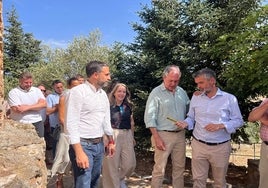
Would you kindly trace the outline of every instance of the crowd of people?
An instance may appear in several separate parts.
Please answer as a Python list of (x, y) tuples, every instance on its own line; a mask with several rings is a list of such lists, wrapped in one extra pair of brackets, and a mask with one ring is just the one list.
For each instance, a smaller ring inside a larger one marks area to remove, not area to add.
[[(72, 168), (75, 188), (97, 188), (101, 174), (103, 188), (127, 188), (125, 178), (130, 176), (134, 172), (136, 165), (136, 160), (134, 147), (136, 142), (134, 138), (135, 126), (133, 112), (134, 107), (128, 87), (123, 83), (116, 83), (108, 94), (103, 89), (111, 80), (109, 65), (100, 61), (91, 61), (86, 66), (86, 77), (79, 75), (67, 79), (67, 90), (61, 80), (54, 80), (51, 86), (53, 92), (49, 92), (43, 83), (33, 87), (33, 76), (28, 72), (23, 72), (19, 78), (19, 85), (8, 93), (8, 103), (10, 107), (10, 118), (21, 123), (31, 123), (34, 127), (38, 136), (46, 140), (47, 149), (52, 149), (53, 157), (53, 163), (50, 176), (57, 176), (57, 188), (63, 187), (63, 175)], [(215, 188), (221, 188), (226, 187), (226, 177), (231, 149), (231, 135), (244, 124), (237, 100), (235, 96), (222, 90), (217, 86), (216, 75), (214, 71), (208, 68), (201, 69), (192, 75), (198, 89), (189, 100), (186, 90), (179, 86), (182, 73), (177, 65), (168, 65), (163, 71), (161, 84), (152, 90), (147, 100), (144, 117), (145, 124), (152, 134), (151, 141), (154, 151), (154, 164), (152, 174), (151, 188), (158, 188), (162, 187), (166, 166), (170, 155), (172, 160), (172, 187), (177, 188), (183, 188), (186, 152), (185, 130), (192, 130), (192, 160), (193, 188), (205, 188), (209, 169), (211, 165)], [(261, 121), (260, 135), (263, 141), (261, 149), (260, 172), (260, 188), (268, 187), (268, 169), (268, 98), (261, 105), (253, 109), (248, 118), (249, 121)]]

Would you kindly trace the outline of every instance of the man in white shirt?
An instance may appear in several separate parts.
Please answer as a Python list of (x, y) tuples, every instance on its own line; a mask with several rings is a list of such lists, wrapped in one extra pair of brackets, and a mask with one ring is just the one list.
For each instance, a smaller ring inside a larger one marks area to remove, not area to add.
[(33, 124), (36, 130), (39, 137), (44, 137), (44, 127), (42, 121), (41, 111), (45, 106), (46, 108), (46, 101), (44, 96), (41, 91), (37, 88), (32, 86), (33, 84), (33, 79), (32, 75), (28, 72), (25, 72), (20, 75), (19, 80), (19, 86), (11, 90), (8, 95), (8, 102), (10, 106), (11, 111), (10, 118), (16, 121), (23, 123), (29, 123)]
[(115, 150), (113, 138), (113, 131), (110, 122), (110, 107), (107, 95), (102, 88), (110, 79), (110, 74), (108, 65), (99, 61), (91, 61), (86, 66), (87, 79), (85, 83), (79, 85), (71, 89), (66, 97), (65, 111), (65, 115), (67, 134), (69, 135), (71, 147), (70, 148), (70, 159), (72, 163), (75, 183), (75, 187), (84, 188), (88, 187), (95, 188), (98, 186), (98, 180), (100, 176), (103, 157), (104, 155), (104, 144), (102, 138), (105, 133), (108, 137), (109, 141), (107, 147), (108, 155), (113, 156)]

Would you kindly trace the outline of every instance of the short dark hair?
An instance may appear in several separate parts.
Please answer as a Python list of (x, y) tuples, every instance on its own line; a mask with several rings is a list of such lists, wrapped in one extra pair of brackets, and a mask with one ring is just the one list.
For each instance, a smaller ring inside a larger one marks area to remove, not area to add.
[(75, 77), (72, 77), (67, 80), (67, 85), (70, 86), (71, 86), (72, 82), (77, 80), (77, 81), (79, 80)]
[(58, 80), (54, 80), (52, 83), (52, 86), (56, 85), (54, 84), (62, 83), (62, 81), (57, 79)]
[(96, 61), (96, 60), (94, 61), (90, 61), (86, 66), (86, 73), (87, 77), (93, 76), (92, 75), (96, 72), (101, 72), (103, 67), (109, 66), (105, 63), (100, 61)]

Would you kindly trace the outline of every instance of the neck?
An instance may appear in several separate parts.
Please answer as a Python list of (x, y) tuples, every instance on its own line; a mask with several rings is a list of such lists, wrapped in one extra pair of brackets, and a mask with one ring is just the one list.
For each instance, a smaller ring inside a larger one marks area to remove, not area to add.
[(121, 106), (123, 102), (124, 101), (116, 101), (116, 105), (119, 106)]
[(100, 89), (101, 87), (95, 82), (91, 79), (89, 78), (87, 81), (92, 85), (95, 87), (96, 91)]
[(31, 87), (27, 88), (23, 88), (20, 86), (19, 86), (21, 89), (28, 92), (29, 91)]
[(206, 94), (209, 98), (210, 98), (216, 95), (217, 89), (217, 87), (213, 87), (211, 91)]

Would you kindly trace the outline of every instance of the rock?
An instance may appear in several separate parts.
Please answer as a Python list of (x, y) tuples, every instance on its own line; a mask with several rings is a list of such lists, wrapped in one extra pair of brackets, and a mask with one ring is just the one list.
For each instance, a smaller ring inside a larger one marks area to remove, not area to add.
[(45, 142), (43, 138), (38, 137), (34, 127), (32, 124), (23, 124), (10, 120), (2, 120), (0, 130), (0, 136), (1, 140), (0, 145), (0, 187), (11, 188), (17, 187), (22, 188), (45, 188), (47, 183), (47, 170), (45, 162)]

